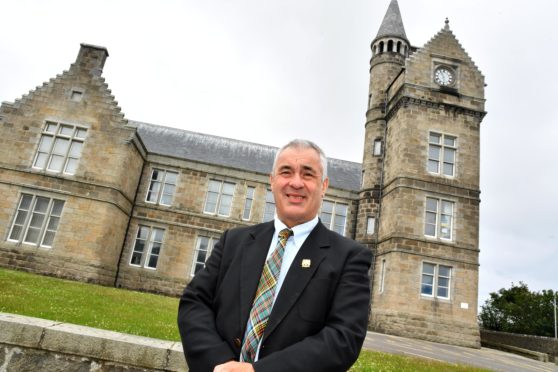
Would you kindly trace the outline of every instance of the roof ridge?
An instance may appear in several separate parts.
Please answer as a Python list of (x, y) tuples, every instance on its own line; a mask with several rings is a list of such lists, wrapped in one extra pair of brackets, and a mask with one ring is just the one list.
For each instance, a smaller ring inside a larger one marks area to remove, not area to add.
[[(155, 128), (163, 128), (172, 130), (183, 133), (189, 133), (195, 135), (206, 137), (210, 137), (215, 139), (222, 140), (233, 141), (237, 143), (260, 147), (261, 148), (267, 150), (275, 151), (279, 149), (279, 147), (252, 142), (233, 138), (198, 132), (195, 132), (190, 130), (179, 128), (156, 124), (138, 121), (129, 119), (128, 122), (133, 125), (136, 124), (147, 126)], [(327, 157), (328, 161), (332, 161), (342, 163), (352, 164), (356, 164), (361, 165), (361, 163), (356, 162), (347, 160), (330, 157)]]
[(132, 124), (137, 124), (144, 125), (157, 128), (163, 128), (177, 131), (185, 133), (189, 133), (194, 135), (198, 135), (206, 137), (211, 137), (217, 139), (221, 139), (238, 142), (239, 143), (243, 143), (249, 145), (259, 146), (260, 147), (269, 149), (278, 150), (279, 148), (274, 146), (257, 143), (238, 139), (199, 132), (197, 132), (185, 129), (156, 124), (139, 121), (130, 119), (129, 122)]

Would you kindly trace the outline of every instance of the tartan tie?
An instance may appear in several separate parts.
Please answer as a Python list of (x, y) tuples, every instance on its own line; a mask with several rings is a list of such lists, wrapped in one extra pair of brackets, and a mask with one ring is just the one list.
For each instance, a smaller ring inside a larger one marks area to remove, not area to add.
[(279, 275), (285, 246), (289, 237), (293, 234), (292, 230), (285, 228), (278, 233), (279, 240), (271, 255), (267, 260), (264, 266), (255, 297), (250, 313), (250, 316), (241, 350), (241, 360), (245, 362), (254, 362), (258, 346), (264, 332), (273, 304), (277, 280)]

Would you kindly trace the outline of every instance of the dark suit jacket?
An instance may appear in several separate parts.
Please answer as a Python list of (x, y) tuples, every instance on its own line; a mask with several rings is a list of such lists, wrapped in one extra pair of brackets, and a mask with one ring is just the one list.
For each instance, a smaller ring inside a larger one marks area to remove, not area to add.
[[(320, 222), (312, 231), (294, 259), (276, 300), (262, 340), (258, 361), (253, 365), (256, 371), (346, 371), (358, 357), (367, 329), (370, 294), (368, 273), (372, 257), (371, 252), (355, 242), (329, 230)], [(215, 246), (203, 270), (199, 271), (185, 290), (180, 301), (178, 316), (178, 322), (186, 359), (191, 372), (211, 372), (215, 366), (230, 360), (239, 360), (241, 345), (250, 311), (274, 230), (273, 221), (266, 223), (226, 231)], [(304, 268), (300, 265), (303, 259), (311, 259), (310, 268)]]

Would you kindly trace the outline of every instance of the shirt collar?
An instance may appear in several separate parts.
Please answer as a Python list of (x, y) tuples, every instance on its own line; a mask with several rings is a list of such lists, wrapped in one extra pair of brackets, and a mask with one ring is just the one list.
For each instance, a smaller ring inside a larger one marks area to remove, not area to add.
[[(318, 214), (313, 219), (302, 224), (294, 226), (290, 229), (293, 231), (293, 238), (297, 246), (300, 246), (305, 239), (319, 222)], [(279, 232), (288, 227), (275, 215), (274, 223), (275, 231), (275, 236), (277, 236)]]

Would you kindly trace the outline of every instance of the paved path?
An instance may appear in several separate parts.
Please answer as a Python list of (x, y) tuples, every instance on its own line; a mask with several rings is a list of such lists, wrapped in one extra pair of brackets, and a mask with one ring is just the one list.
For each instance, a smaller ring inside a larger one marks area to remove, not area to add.
[(411, 339), (371, 332), (369, 332), (363, 346), (366, 349), (396, 354), (400, 354), (459, 364), (471, 365), (496, 371), (515, 372), (535, 371), (537, 372), (558, 371), (558, 366), (553, 363), (546, 363), (537, 361), (513, 354), (487, 348), (476, 349), (442, 344), (427, 341)]

